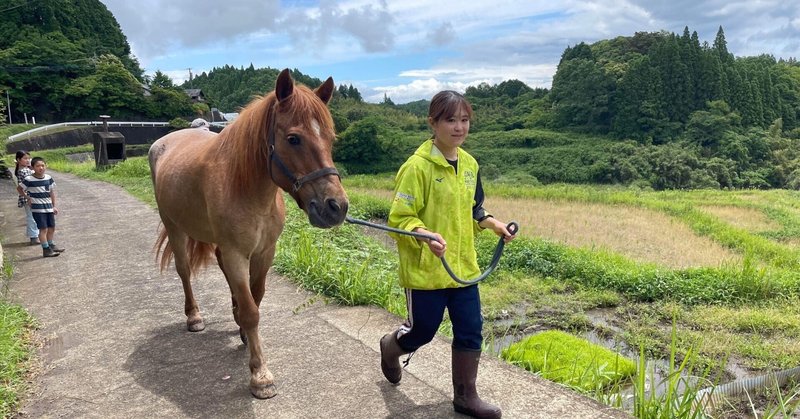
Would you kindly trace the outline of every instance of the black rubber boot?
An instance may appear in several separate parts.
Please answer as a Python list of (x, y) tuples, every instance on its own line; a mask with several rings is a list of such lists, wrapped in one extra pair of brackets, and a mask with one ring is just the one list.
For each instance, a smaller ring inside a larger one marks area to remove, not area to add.
[(43, 248), (43, 257), (55, 257), (60, 255), (60, 253), (55, 252), (49, 247), (45, 248)]
[(397, 338), (397, 332), (396, 331), (386, 335), (380, 339), (381, 361), (381, 368), (385, 377), (390, 383), (395, 384), (400, 383), (402, 376), (402, 367), (400, 364), (399, 356), (409, 353), (400, 347)]
[(502, 417), (502, 412), (500, 408), (491, 404), (482, 401), (477, 394), (476, 383), (478, 368), (481, 352), (475, 351), (459, 351), (453, 348), (452, 355), (452, 373), (454, 393), (453, 405), (455, 411), (472, 417), (486, 419), (498, 419)]

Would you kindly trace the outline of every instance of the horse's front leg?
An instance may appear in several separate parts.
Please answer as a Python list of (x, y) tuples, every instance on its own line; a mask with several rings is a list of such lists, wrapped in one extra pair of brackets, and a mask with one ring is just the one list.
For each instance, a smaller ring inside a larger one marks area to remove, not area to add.
[(260, 315), (258, 306), (251, 292), (249, 277), (249, 262), (246, 257), (237, 253), (221, 251), (224, 259), (224, 265), (225, 275), (232, 293), (232, 298), (235, 302), (235, 319), (244, 334), (250, 356), (249, 365), (251, 374), (250, 385), (250, 391), (256, 398), (271, 398), (277, 394), (272, 373), (268, 370), (262, 351), (262, 345), (258, 329)]

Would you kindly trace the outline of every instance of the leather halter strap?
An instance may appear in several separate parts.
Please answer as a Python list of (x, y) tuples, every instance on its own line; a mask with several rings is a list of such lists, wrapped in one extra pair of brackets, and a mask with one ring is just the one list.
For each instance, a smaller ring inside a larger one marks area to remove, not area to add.
[(271, 110), (271, 119), (268, 136), (268, 152), (269, 158), (268, 171), (273, 182), (277, 184), (274, 178), (272, 167), (273, 162), (277, 164), (284, 176), (288, 178), (292, 183), (292, 192), (295, 193), (299, 191), (303, 185), (318, 178), (330, 175), (335, 175), (341, 179), (339, 172), (335, 167), (324, 167), (297, 178), (283, 162), (275, 151), (275, 145), (276, 137), (275, 132), (276, 124), (277, 108), (280, 102), (276, 97), (276, 101)]

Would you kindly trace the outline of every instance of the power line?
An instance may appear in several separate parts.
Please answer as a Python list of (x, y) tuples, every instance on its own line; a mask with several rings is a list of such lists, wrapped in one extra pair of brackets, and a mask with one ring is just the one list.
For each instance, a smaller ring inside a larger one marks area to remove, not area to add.
[(6, 12), (12, 10), (25, 6), (38, 0), (28, 0), (28, 1), (22, 4), (15, 6), (10, 7), (2, 10), (0, 10), (0, 13)]

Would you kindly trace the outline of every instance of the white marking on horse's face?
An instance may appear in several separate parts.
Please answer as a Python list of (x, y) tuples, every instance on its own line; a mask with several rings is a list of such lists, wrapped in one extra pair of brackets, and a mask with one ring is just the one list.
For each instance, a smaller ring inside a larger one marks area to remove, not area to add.
[(311, 121), (311, 127), (313, 130), (316, 136), (319, 137), (321, 134), (321, 129), (319, 124), (317, 120), (315, 119)]

